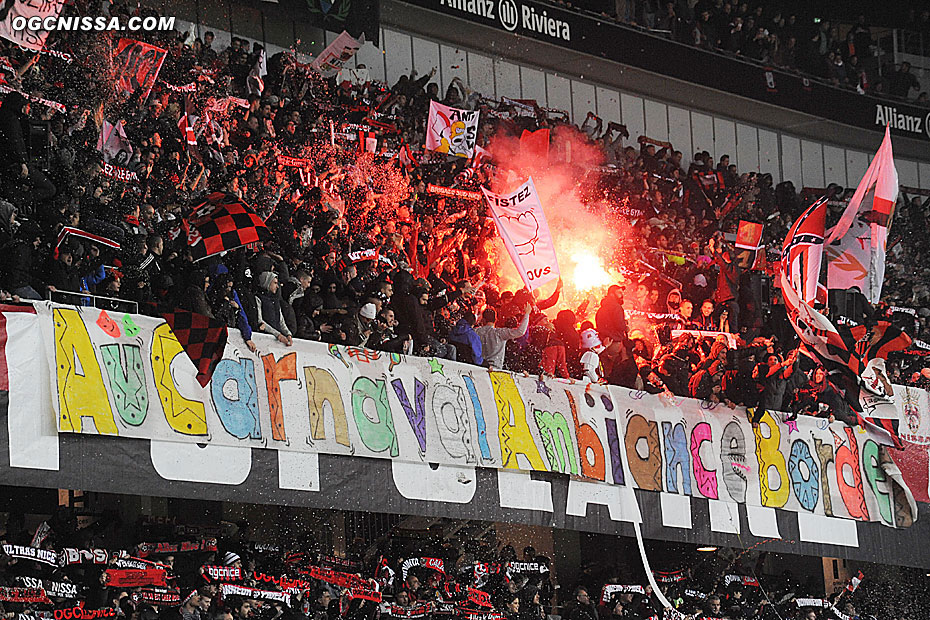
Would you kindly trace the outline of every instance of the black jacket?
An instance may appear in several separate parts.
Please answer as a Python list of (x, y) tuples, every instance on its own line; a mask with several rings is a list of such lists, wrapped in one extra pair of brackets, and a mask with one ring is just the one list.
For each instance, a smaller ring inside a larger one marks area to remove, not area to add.
[(22, 107), (28, 102), (20, 93), (12, 92), (6, 96), (0, 109), (0, 170), (6, 170), (11, 167), (23, 164), (28, 161), (28, 151), (24, 136), (23, 125), (27, 119), (22, 113)]

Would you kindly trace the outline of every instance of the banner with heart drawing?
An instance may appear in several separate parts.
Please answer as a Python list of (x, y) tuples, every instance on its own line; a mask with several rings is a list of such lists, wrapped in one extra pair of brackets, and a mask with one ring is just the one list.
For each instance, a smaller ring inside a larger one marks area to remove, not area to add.
[(559, 269), (553, 241), (541, 203), (531, 176), (525, 183), (510, 194), (499, 195), (482, 188), (489, 205), (492, 216), (506, 248), (528, 290), (532, 291), (559, 277)]

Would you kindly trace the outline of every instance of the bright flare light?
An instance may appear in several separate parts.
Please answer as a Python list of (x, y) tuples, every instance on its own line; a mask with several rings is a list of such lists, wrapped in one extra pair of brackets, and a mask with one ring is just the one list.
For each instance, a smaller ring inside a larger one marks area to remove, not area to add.
[(577, 291), (586, 291), (607, 286), (613, 283), (614, 279), (606, 270), (603, 265), (601, 258), (595, 254), (587, 252), (579, 252), (572, 255), (572, 259), (575, 264), (572, 283)]

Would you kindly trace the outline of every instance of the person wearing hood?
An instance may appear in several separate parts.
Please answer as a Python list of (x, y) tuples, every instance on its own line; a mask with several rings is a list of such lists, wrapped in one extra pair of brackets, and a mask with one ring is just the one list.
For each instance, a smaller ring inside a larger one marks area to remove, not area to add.
[(55, 186), (38, 167), (29, 165), (29, 156), (26, 140), (28, 133), (28, 122), (31, 104), (22, 94), (14, 91), (7, 94), (0, 109), (0, 169), (9, 178), (20, 178), (31, 190), (28, 197), (35, 203), (40, 203), (52, 197), (56, 192)]
[(457, 359), (462, 362), (479, 365), (483, 365), (484, 360), (481, 340), (474, 328), (476, 318), (474, 314), (469, 311), (464, 314), (453, 327), (449, 334), (449, 339), (456, 347), (458, 352)]
[(290, 347), (293, 343), (292, 335), (286, 324), (281, 306), (281, 300), (278, 294), (278, 276), (273, 272), (267, 271), (261, 273), (258, 278), (259, 293), (256, 297), (256, 302), (258, 318), (258, 327), (259, 331), (275, 336), (279, 342)]
[(595, 316), (595, 322), (598, 334), (604, 339), (608, 339), (612, 342), (604, 351), (602, 358), (606, 375), (609, 376), (614, 364), (624, 360), (627, 356), (625, 346), (628, 336), (628, 327), (623, 306), (624, 298), (624, 288), (618, 285), (612, 285), (608, 289)]
[(252, 339), (252, 329), (240, 298), (234, 287), (234, 282), (226, 266), (218, 262), (209, 272), (211, 279), (210, 287), (207, 291), (207, 295), (214, 313), (221, 321), (225, 316), (227, 326), (238, 328), (244, 342), (251, 352), (256, 352), (257, 348)]

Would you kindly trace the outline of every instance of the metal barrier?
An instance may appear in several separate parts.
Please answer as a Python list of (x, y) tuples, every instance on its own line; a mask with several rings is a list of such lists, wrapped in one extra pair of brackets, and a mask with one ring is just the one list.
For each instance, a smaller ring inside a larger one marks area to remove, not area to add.
[(51, 300), (60, 303), (78, 306), (90, 307), (119, 312), (124, 312), (132, 314), (138, 314), (138, 303), (134, 301), (116, 298), (104, 297), (92, 295), (88, 293), (79, 293), (59, 290), (50, 293)]

